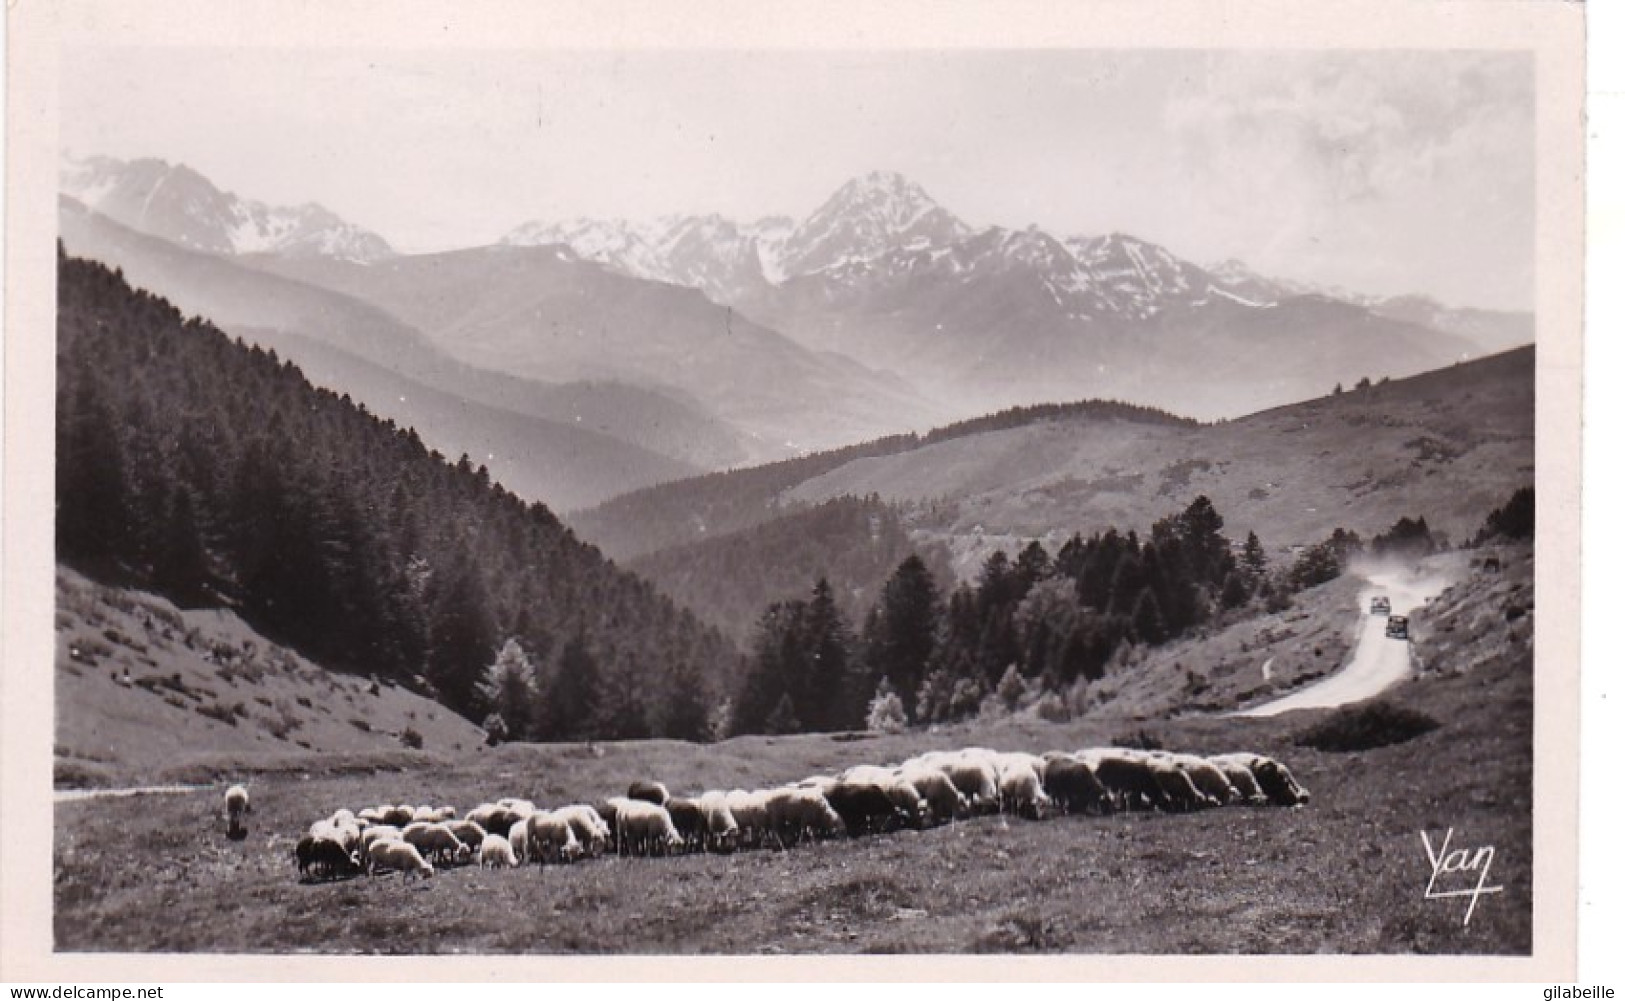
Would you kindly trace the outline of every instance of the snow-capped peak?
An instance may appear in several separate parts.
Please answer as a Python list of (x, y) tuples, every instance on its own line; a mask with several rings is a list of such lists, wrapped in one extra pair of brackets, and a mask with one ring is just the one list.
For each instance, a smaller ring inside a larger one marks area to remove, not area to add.
[(221, 254), (276, 253), (297, 256), (321, 256), (367, 263), (391, 256), (394, 252), (382, 238), (348, 222), (318, 204), (308, 203), (293, 207), (273, 206), (223, 191), (191, 167), (153, 158), (123, 161), (108, 157), (63, 157), (58, 178), (62, 192), (127, 226), (198, 250)]

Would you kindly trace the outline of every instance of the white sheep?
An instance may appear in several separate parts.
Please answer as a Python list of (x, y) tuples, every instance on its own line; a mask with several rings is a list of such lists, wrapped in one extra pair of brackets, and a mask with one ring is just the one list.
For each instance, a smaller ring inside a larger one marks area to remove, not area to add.
[(1044, 790), (1036, 770), (1028, 762), (1013, 760), (1007, 762), (1000, 776), (999, 793), (1003, 810), (1033, 819), (1040, 819), (1051, 806), (1050, 799)]
[(584, 853), (592, 858), (602, 854), (610, 838), (610, 831), (607, 823), (594, 807), (584, 804), (573, 804), (551, 811), (555, 817), (564, 821), (569, 825)]
[(482, 843), (487, 833), (485, 829), (475, 822), (467, 820), (452, 820), (444, 822), (458, 840), (476, 851)]
[(371, 845), (376, 841), (393, 839), (402, 840), (402, 833), (401, 829), (391, 825), (376, 824), (362, 831), (360, 846), (363, 854), (370, 852)]
[(641, 800), (627, 799), (617, 805), (621, 840), (632, 854), (664, 855), (682, 846), (683, 840), (665, 807)]
[(581, 854), (582, 848), (569, 822), (549, 811), (538, 811), (527, 817), (527, 855), (543, 863), (570, 862)]
[(726, 802), (727, 794), (719, 790), (710, 790), (698, 797), (697, 802), (705, 819), (706, 847), (713, 851), (731, 851), (738, 845), (740, 838), (740, 826)]
[(243, 817), (252, 812), (248, 791), (244, 785), (234, 784), (225, 791), (225, 806), (228, 823), (228, 835), (237, 837), (246, 833)]
[(528, 838), (529, 818), (514, 821), (509, 828), (506, 839), (519, 863), (527, 861), (530, 854)]
[(733, 816), (738, 827), (740, 843), (758, 846), (769, 827), (766, 808), (767, 794), (763, 791), (748, 791), (741, 789), (735, 789), (726, 793), (724, 803)]
[(473, 850), (466, 844), (444, 823), (414, 822), (402, 830), (402, 839), (416, 848), (427, 857), (447, 859), (458, 862), (466, 861)]
[(369, 867), (374, 874), (382, 870), (401, 871), (403, 881), (414, 877), (427, 878), (434, 876), (434, 869), (421, 855), (415, 847), (403, 840), (383, 839), (373, 843), (368, 852)]
[(486, 834), (482, 840), (479, 851), (479, 864), (481, 868), (516, 868), (520, 863), (510, 842), (500, 834)]

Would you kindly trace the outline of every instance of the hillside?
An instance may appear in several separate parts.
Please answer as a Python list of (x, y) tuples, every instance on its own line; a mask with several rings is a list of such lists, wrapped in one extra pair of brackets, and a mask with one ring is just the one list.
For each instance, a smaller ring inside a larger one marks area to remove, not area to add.
[[(819, 577), (829, 580), (837, 607), (851, 624), (860, 621), (877, 599), (883, 582), (916, 549), (895, 511), (874, 499), (839, 498), (785, 515), (764, 524), (664, 550), (627, 562), (627, 569), (651, 581), (664, 593), (746, 646), (767, 604), (805, 597)], [(936, 572), (945, 573), (945, 552), (929, 553)]]
[(187, 249), (124, 227), (68, 198), (60, 201), (61, 238), (68, 251), (120, 269), (134, 285), (162, 293), (189, 314), (204, 316), (238, 336), (311, 368), (317, 381), (366, 405), (371, 411), (416, 429), (432, 447), (453, 456), (464, 453), (479, 457), (505, 482), (528, 497), (570, 508), (646, 484), (739, 461), (745, 456), (738, 434), (698, 407), (669, 394), (613, 383), (555, 385), (480, 369), (457, 361), (414, 328), (355, 298), (244, 266), (241, 260)]
[(930, 513), (920, 520), (920, 530), (953, 538), (986, 533), (1042, 538), (1052, 532), (1146, 529), (1157, 512), (1202, 493), (1224, 513), (1232, 538), (1254, 530), (1271, 550), (1318, 541), (1340, 526), (1368, 536), (1406, 515), (1424, 514), (1433, 527), (1460, 541), (1478, 528), (1486, 512), (1534, 475), (1534, 351), (1528, 347), (1487, 359), (1198, 428), (1056, 421), (929, 445), (891, 456), (852, 461), (786, 491), (780, 501), (812, 503), (836, 496), (877, 494), (891, 503), (916, 505)]
[(321, 756), (331, 762), (345, 755), (366, 760), (412, 762), (411, 750), (442, 756), (471, 752), (483, 744), (484, 732), (453, 712), (390, 681), (373, 686), (367, 679), (335, 674), (258, 634), (228, 609), (182, 609), (164, 598), (138, 590), (101, 585), (61, 565), (56, 573), (56, 768), (58, 785), (95, 785), (129, 781), (198, 780), (219, 769)]
[(601, 683), (596, 713), (575, 723), (604, 735), (694, 734), (697, 723), (671, 715), (684, 700), (702, 700), (736, 656), (726, 640), (579, 541), (542, 504), (526, 504), (468, 461), (453, 465), (427, 449), (415, 432), (382, 421), (335, 394), (312, 387), (293, 364), (235, 342), (204, 320), (185, 319), (168, 301), (134, 289), (102, 265), (60, 256), (58, 281), (57, 542), (59, 559), (97, 579), (142, 586), (188, 607), (229, 607), (257, 632), (330, 669), (397, 680), (473, 719), (482, 719), (493, 698), (487, 684), (497, 650), (510, 638), (553, 675), (562, 656), (590, 662)]
[(933, 422), (941, 412), (916, 394), (903, 379), (869, 370), (844, 356), (809, 349), (692, 289), (628, 276), (582, 260), (564, 247), (496, 247), (394, 258), (374, 266), (269, 257), (256, 259), (256, 265), (366, 301), (430, 336), (440, 347), (470, 365), (546, 381), (611, 380), (672, 389), (701, 401), (712, 413), (749, 434), (756, 461), (845, 444)]
[(903, 455), (924, 447), (991, 432), (1021, 428), (1057, 421), (1079, 426), (1105, 424), (1150, 428), (1196, 427), (1196, 423), (1158, 410), (1102, 401), (1085, 401), (1008, 409), (937, 428), (925, 434), (903, 434), (744, 469), (735, 469), (635, 491), (569, 517), (573, 527), (615, 559), (630, 560), (653, 552), (747, 529), (800, 509), (804, 503), (788, 498), (792, 488), (862, 459)]

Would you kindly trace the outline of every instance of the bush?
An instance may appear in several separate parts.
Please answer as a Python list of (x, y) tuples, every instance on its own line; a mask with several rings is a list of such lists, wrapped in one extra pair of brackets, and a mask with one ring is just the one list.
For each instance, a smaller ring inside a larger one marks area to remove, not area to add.
[(1440, 723), (1429, 715), (1382, 700), (1342, 708), (1299, 733), (1295, 739), (1295, 744), (1329, 752), (1353, 752), (1406, 742), (1438, 728)]
[(413, 728), (409, 726), (401, 732), (400, 741), (406, 747), (415, 750), (421, 750), (423, 747), (423, 738), (421, 734)]
[(1114, 737), (1111, 742), (1112, 746), (1147, 750), (1164, 750), (1164, 744), (1159, 738), (1141, 728), (1135, 735)]
[(907, 724), (906, 712), (900, 696), (892, 689), (888, 682), (883, 679), (868, 707), (866, 718), (866, 728), (871, 731), (889, 734), (894, 734), (903, 732)]

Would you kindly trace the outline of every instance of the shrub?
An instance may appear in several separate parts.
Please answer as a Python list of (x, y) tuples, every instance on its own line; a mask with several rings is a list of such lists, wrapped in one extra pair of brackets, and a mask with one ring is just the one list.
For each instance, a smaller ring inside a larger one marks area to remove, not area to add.
[(1165, 747), (1159, 738), (1141, 728), (1135, 735), (1114, 737), (1111, 742), (1113, 746), (1146, 750), (1161, 750)]
[(887, 681), (883, 679), (869, 704), (866, 716), (866, 728), (871, 731), (890, 734), (901, 733), (906, 728), (907, 720), (905, 709), (900, 697), (891, 687)]
[(1066, 722), (1072, 718), (1072, 712), (1065, 699), (1059, 694), (1055, 692), (1047, 692), (1036, 702), (1035, 711), (1039, 718), (1047, 722), (1055, 723)]
[(1381, 700), (1340, 708), (1326, 718), (1300, 732), (1295, 739), (1295, 744), (1329, 752), (1347, 752), (1367, 750), (1408, 741), (1438, 728), (1438, 721), (1424, 713)]
[(423, 738), (421, 734), (409, 725), (401, 734), (400, 739), (401, 743), (406, 747), (415, 750), (421, 750), (423, 747)]

